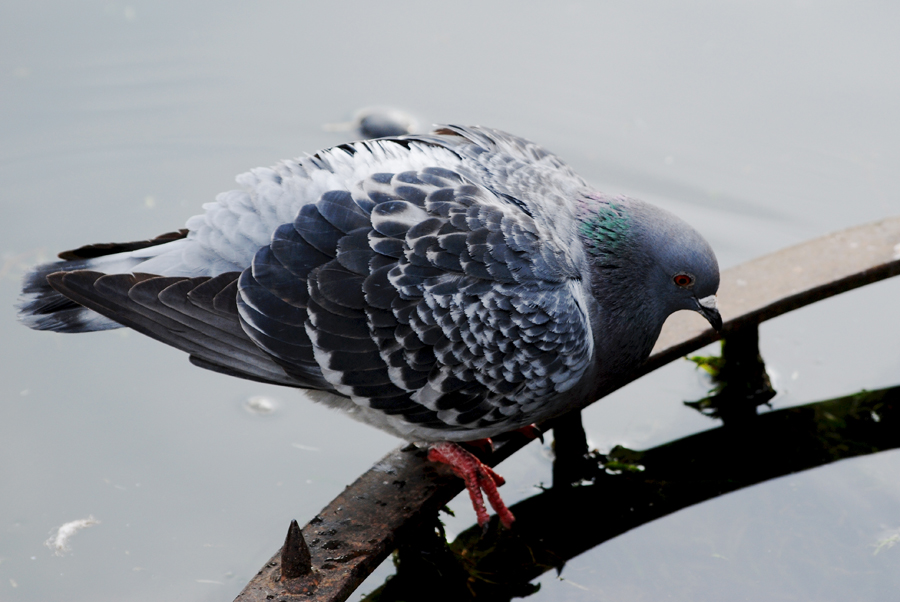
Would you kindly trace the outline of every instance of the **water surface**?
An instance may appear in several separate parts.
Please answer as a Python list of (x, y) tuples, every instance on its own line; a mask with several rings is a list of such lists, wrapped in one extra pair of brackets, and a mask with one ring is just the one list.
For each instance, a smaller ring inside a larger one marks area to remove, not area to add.
[[(235, 380), (193, 368), (182, 354), (131, 332), (68, 336), (32, 332), (15, 323), (13, 306), (25, 268), (85, 243), (141, 239), (178, 228), (244, 170), (344, 141), (346, 135), (322, 128), (367, 105), (397, 106), (414, 112), (424, 121), (491, 125), (540, 141), (603, 190), (639, 196), (682, 215), (711, 241), (723, 268), (830, 231), (900, 213), (900, 119), (898, 7), (817, 2), (719, 3), (539, 3), (369, 4), (194, 2), (10, 2), (0, 7), (0, 342), (0, 600), (230, 600), (278, 546), (292, 517), (304, 522), (398, 441), (309, 402), (295, 391)], [(830, 465), (736, 492), (638, 528), (571, 561), (560, 576), (545, 574), (537, 600), (847, 600), (882, 600), (895, 590), (900, 547), (878, 546), (900, 533), (900, 454), (889, 452)], [(774, 320), (761, 328), (761, 346), (779, 393), (772, 407), (784, 407), (900, 383), (900, 282), (885, 281)], [(680, 403), (703, 396), (708, 385), (687, 362), (677, 362), (589, 408), (584, 417), (594, 446), (645, 448), (716, 426)], [(533, 494), (550, 476), (548, 451), (535, 443), (501, 466), (510, 503)], [(70, 551), (57, 555), (44, 543), (62, 524), (91, 517), (100, 522), (71, 536)], [(447, 528), (458, 533), (475, 520), (462, 498)], [(244, 407), (253, 395), (272, 399), (276, 411), (261, 416)], [(385, 566), (367, 587), (390, 573)]]

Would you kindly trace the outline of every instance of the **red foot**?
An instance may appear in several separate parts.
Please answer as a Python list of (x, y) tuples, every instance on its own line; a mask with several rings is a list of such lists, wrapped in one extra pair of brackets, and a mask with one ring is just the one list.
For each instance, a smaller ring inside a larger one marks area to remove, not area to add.
[(505, 483), (504, 479), (472, 454), (453, 442), (442, 442), (430, 445), (428, 456), (430, 461), (446, 464), (450, 466), (455, 474), (464, 480), (474, 508), (479, 526), (484, 527), (488, 523), (489, 518), (482, 495), (482, 490), (492, 508), (496, 511), (501, 522), (506, 528), (510, 528), (515, 519), (501, 498), (497, 488)]
[(542, 443), (544, 442), (543, 435), (543, 431), (538, 427), (534, 424), (531, 424), (514, 430), (519, 433), (520, 433), (530, 440), (539, 439)]

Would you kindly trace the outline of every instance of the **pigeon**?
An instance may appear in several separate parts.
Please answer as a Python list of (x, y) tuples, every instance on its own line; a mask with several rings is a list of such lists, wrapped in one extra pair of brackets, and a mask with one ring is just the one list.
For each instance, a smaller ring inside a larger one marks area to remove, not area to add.
[(59, 254), (60, 261), (36, 267), (26, 276), (19, 304), (19, 320), (33, 329), (74, 333), (128, 327), (188, 353), (194, 365), (231, 376), (309, 390), (312, 397), (401, 438), (428, 446), (429, 460), (446, 463), (465, 481), (480, 525), (489, 521), (482, 493), (508, 528), (515, 520), (496, 491), (504, 480), (458, 443), (490, 438), (556, 417), (585, 402), (599, 384), (613, 383), (636, 369), (647, 358), (667, 317), (678, 309), (700, 312), (717, 331), (723, 324), (715, 302), (720, 277), (714, 251), (700, 234), (673, 214), (637, 199), (595, 191), (557, 156), (529, 141), (492, 128), (446, 125), (427, 133), (350, 142), (236, 177), (239, 189), (221, 193), (182, 229), (139, 242), (94, 244)]

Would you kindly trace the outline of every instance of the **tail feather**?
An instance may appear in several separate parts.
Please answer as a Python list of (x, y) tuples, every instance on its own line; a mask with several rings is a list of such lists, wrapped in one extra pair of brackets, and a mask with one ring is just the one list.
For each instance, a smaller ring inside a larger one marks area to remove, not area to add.
[(131, 252), (172, 242), (187, 237), (187, 229), (164, 234), (153, 239), (126, 243), (107, 243), (90, 245), (58, 254), (62, 261), (39, 265), (26, 275), (17, 308), (20, 322), (33, 329), (70, 333), (77, 333), (120, 328), (120, 324), (80, 305), (55, 290), (49, 283), (47, 277), (53, 273), (92, 270), (107, 273), (122, 273), (131, 272), (148, 258), (133, 256)]
[(99, 262), (95, 260), (83, 260), (56, 262), (38, 266), (26, 275), (22, 293), (17, 307), (19, 311), (19, 320), (31, 329), (70, 333), (77, 333), (113, 329), (121, 325), (92, 311), (69, 299), (54, 289), (49, 283), (47, 277), (55, 273), (89, 269), (116, 272), (129, 271), (141, 261), (124, 257), (114, 262)]

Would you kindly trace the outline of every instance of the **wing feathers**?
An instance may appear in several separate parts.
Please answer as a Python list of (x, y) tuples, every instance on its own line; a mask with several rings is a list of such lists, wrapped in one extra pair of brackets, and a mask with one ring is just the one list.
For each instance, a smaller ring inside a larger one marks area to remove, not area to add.
[[(84, 270), (72, 272), (61, 272), (48, 275), (47, 280), (54, 289), (83, 306), (153, 338), (177, 348), (206, 361), (229, 369), (240, 375), (291, 386), (299, 386), (291, 379), (255, 345), (240, 336), (236, 320), (229, 325), (222, 322), (223, 316), (210, 313), (187, 300), (182, 303), (175, 302), (176, 295), (183, 294), (186, 298), (191, 289), (208, 282), (206, 278), (194, 279), (162, 278), (148, 274), (117, 274), (109, 275)], [(182, 306), (188, 313), (181, 313), (169, 305)], [(170, 304), (164, 303), (159, 297), (162, 293)], [(238, 274), (231, 274), (233, 280)]]

